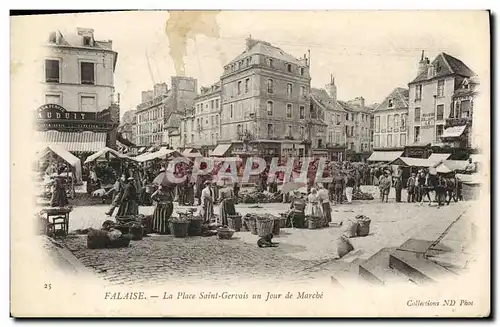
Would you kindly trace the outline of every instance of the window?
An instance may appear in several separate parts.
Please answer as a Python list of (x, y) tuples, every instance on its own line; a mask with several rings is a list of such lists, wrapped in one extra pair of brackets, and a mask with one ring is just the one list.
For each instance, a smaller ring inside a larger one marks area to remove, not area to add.
[(341, 117), (340, 114), (337, 114), (336, 117), (336, 125), (340, 125), (341, 121)]
[(250, 79), (247, 78), (245, 81), (245, 93), (248, 93), (249, 91), (249, 83)]
[(216, 125), (219, 125), (219, 115), (216, 115)]
[(322, 148), (323, 147), (322, 140), (323, 139), (318, 139), (318, 148)]
[(304, 156), (304, 148), (300, 148), (299, 151), (299, 156), (302, 157)]
[(436, 141), (439, 142), (441, 141), (441, 136), (443, 133), (444, 129), (444, 125), (436, 125)]
[(347, 113), (346, 115), (346, 119), (348, 122), (349, 118), (349, 113)]
[(389, 131), (392, 131), (393, 127), (394, 119), (393, 120), (393, 115), (388, 115), (387, 118), (387, 127)]
[(444, 80), (439, 80), (437, 84), (437, 96), (440, 97), (444, 96)]
[(341, 142), (341, 133), (339, 132), (335, 132), (335, 143), (340, 144)]
[(218, 140), (219, 138), (219, 134), (217, 133), (215, 133), (215, 140)]
[(328, 133), (328, 143), (333, 143), (333, 133), (334, 132), (330, 131)]
[(270, 59), (268, 61), (270, 67), (273, 68), (273, 61), (274, 60)]
[(273, 136), (273, 124), (268, 124), (267, 127), (267, 134), (269, 138), (272, 138)]
[(86, 46), (90, 46), (92, 45), (92, 41), (91, 43), (92, 40), (91, 37), (85, 36), (83, 38), (83, 45)]
[(291, 64), (287, 64), (287, 70), (288, 72), (292, 72), (292, 65)]
[(420, 126), (415, 126), (414, 129), (414, 142), (419, 142), (420, 140)]
[(300, 69), (300, 75), (303, 76), (304, 74), (304, 69), (302, 66)]
[(421, 120), (420, 113), (421, 115), (420, 110), (421, 112), (420, 108), (415, 108), (415, 114), (414, 121), (416, 122), (420, 122)]
[(230, 107), (230, 118), (233, 118), (233, 104), (231, 104)]
[(237, 84), (237, 94), (240, 95), (241, 93), (241, 86), (242, 82), (240, 81), (238, 81)]
[(61, 104), (61, 97), (60, 95), (52, 94), (49, 94), (45, 95), (45, 103), (48, 104)]
[(437, 105), (437, 109), (436, 118), (438, 120), (443, 120), (444, 118), (444, 105), (440, 104), (442, 105)]
[(59, 60), (51, 60), (47, 59), (49, 60), (45, 60), (45, 81), (48, 83), (59, 83), (60, 79)]
[(306, 87), (304, 86), (300, 86), (300, 96), (305, 96), (306, 94)]
[(378, 117), (375, 117), (375, 132), (378, 133), (380, 132), (380, 116), (376, 116)]
[(94, 63), (86, 62), (82, 62), (80, 63), (81, 77), (81, 84), (85, 84), (94, 85), (95, 81), (94, 76)]
[(351, 126), (351, 136), (354, 136), (354, 126)]
[(463, 118), (468, 118), (471, 116), (472, 102), (469, 100), (465, 100), (467, 101), (462, 101), (460, 104), (461, 112), (460, 117)]
[(305, 119), (305, 108), (304, 106), (300, 106), (299, 111), (300, 120), (301, 119)]
[(392, 134), (388, 134), (387, 137), (387, 145), (388, 147), (392, 147)]
[(216, 109), (219, 109), (219, 99), (216, 99), (215, 101), (215, 105)]
[(287, 128), (287, 136), (292, 137), (292, 125), (288, 125)]
[(273, 89), (274, 89), (273, 85), (273, 81), (272, 79), (268, 79), (267, 82), (267, 92), (269, 93), (273, 93)]
[(272, 116), (273, 114), (273, 103), (272, 101), (268, 101), (267, 104), (267, 112), (268, 116)]
[(388, 108), (392, 108), (393, 106), (393, 100), (391, 99), (389, 99), (388, 104)]
[(214, 102), (216, 101), (212, 100), (211, 99), (210, 106), (210, 107), (213, 111), (214, 107)]
[(400, 125), (401, 129), (405, 129), (406, 127), (406, 123), (407, 115), (405, 114), (401, 114), (401, 122), (400, 120), (401, 124)]
[(211, 116), (211, 126), (212, 126), (216, 125), (214, 123), (214, 116)]
[(286, 116), (287, 118), (291, 118), (292, 116), (292, 104), (287, 104), (286, 109)]
[(415, 99), (417, 100), (421, 100), (422, 90), (422, 85), (420, 84), (418, 85), (416, 85), (415, 94)]
[(301, 126), (300, 129), (300, 137), (303, 138), (305, 137), (305, 130), (304, 126)]
[(237, 135), (241, 135), (242, 133), (242, 128), (241, 124), (238, 124), (237, 127)]
[(292, 84), (288, 83), (287, 86), (287, 94), (288, 98), (291, 98), (292, 94)]
[(394, 128), (397, 129), (399, 128), (400, 122), (400, 118), (399, 114), (395, 114), (394, 117)]
[(95, 96), (81, 96), (80, 100), (81, 102), (81, 110), (84, 112), (95, 112), (96, 110), (96, 100)]

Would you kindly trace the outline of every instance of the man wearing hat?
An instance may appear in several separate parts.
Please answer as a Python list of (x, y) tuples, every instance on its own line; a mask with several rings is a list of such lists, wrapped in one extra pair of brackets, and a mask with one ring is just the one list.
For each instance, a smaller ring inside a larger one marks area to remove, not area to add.
[(214, 199), (215, 193), (212, 187), (212, 182), (208, 180), (204, 183), (205, 187), (201, 193), (202, 211), (202, 215), (204, 222), (209, 223), (210, 223), (214, 213)]

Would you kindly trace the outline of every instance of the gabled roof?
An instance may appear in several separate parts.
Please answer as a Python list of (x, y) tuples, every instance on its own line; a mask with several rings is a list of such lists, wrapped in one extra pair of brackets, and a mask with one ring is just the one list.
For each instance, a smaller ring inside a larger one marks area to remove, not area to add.
[(230, 62), (229, 64), (236, 62), (240, 60), (244, 59), (250, 55), (255, 54), (261, 54), (273, 58), (295, 64), (300, 66), (304, 66), (304, 63), (299, 60), (293, 56), (285, 52), (281, 49), (272, 45), (268, 42), (263, 41), (259, 40), (251, 40), (255, 43), (247, 50), (242, 53)]
[[(407, 89), (398, 87), (393, 90), (390, 95), (386, 97), (382, 103), (377, 106), (374, 110), (377, 111), (381, 110), (394, 109), (408, 108), (409, 90)], [(389, 101), (392, 100), (392, 107), (389, 107)]]
[(334, 101), (328, 94), (325, 89), (323, 89), (311, 88), (310, 92), (310, 96), (313, 101), (314, 102), (319, 106), (326, 110), (345, 111), (339, 104), (338, 101)]
[(470, 77), (476, 74), (460, 60), (443, 52), (438, 54), (432, 63), (433, 66), (436, 67), (434, 76), (429, 77), (427, 70), (424, 71), (420, 74), (412, 81), (408, 84), (429, 80), (436, 78), (443, 77), (451, 75), (457, 75), (465, 77)]

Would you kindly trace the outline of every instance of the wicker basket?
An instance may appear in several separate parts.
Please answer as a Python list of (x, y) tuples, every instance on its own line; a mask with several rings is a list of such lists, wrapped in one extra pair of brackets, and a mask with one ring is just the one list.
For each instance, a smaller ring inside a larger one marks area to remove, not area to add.
[(246, 217), (245, 220), (249, 229), (249, 232), (250, 230), (251, 234), (256, 235), (258, 234), (257, 228), (257, 224), (256, 219), (255, 217)]
[(200, 219), (190, 219), (189, 222), (188, 231), (188, 235), (191, 236), (200, 236), (202, 233), (202, 222), (204, 222)]
[(356, 229), (357, 236), (364, 237), (368, 235), (369, 236), (371, 219), (367, 217), (363, 217), (365, 218), (359, 219), (357, 221), (358, 225), (357, 226), (357, 231)]
[(278, 235), (280, 234), (281, 220), (283, 219), (279, 218), (277, 218), (273, 220), (273, 224), (272, 233), (274, 235)]
[(179, 238), (184, 238), (188, 236), (188, 232), (189, 222), (170, 222), (170, 225), (169, 225), (171, 233), (174, 237)]
[(142, 240), (144, 233), (144, 229), (141, 225), (137, 224), (138, 225), (134, 225), (129, 228), (129, 234), (131, 235), (131, 239), (135, 241)]
[(229, 228), (234, 230), (238, 233), (241, 229), (242, 225), (242, 219), (241, 215), (237, 214), (238, 215), (228, 215), (227, 219), (228, 221), (228, 226)]
[(323, 218), (321, 217), (308, 217), (307, 220), (308, 225), (308, 229), (318, 229), (323, 227)]
[(219, 230), (218, 228), (217, 234), (219, 238), (220, 239), (231, 239), (235, 231), (231, 229), (225, 228), (220, 228)]
[(261, 237), (265, 236), (272, 233), (273, 230), (274, 220), (268, 219), (256, 219), (257, 231), (257, 235)]
[(279, 224), (280, 228), (286, 228), (287, 216), (282, 214), (279, 220)]

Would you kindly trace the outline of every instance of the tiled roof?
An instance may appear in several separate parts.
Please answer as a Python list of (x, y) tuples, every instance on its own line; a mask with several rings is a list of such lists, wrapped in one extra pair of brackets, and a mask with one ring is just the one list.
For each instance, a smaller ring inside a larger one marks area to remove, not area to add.
[[(392, 109), (397, 109), (406, 108), (408, 107), (409, 91), (410, 90), (406, 89), (398, 87), (393, 90), (390, 95), (385, 98), (384, 101), (375, 108), (375, 111), (381, 110)], [(389, 100), (393, 100), (392, 101), (393, 104), (391, 108), (389, 108)]]
[(272, 45), (268, 42), (257, 40), (253, 40), (255, 43), (251, 48), (245, 51), (230, 62), (233, 63), (243, 59), (252, 54), (261, 54), (266, 56), (298, 65), (303, 67), (303, 63), (293, 56), (285, 52), (281, 49)]
[(439, 67), (439, 72), (436, 68), (434, 76), (429, 77), (427, 70), (424, 71), (420, 74), (412, 81), (409, 84), (428, 80), (436, 78), (455, 74), (466, 77), (470, 77), (476, 74), (468, 67), (464, 63), (458, 59), (443, 52), (438, 54), (432, 63), (432, 66)]

